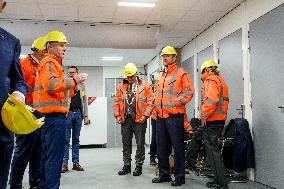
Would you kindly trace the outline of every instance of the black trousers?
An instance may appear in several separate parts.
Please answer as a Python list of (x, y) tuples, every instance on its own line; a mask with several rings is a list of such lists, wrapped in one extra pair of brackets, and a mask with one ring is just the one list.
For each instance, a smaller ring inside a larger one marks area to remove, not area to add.
[(135, 158), (137, 167), (138, 166), (142, 166), (144, 162), (145, 158), (145, 135), (147, 126), (147, 122), (143, 123), (138, 123), (133, 120), (131, 116), (126, 116), (125, 121), (125, 122), (121, 124), (121, 129), (123, 148), (123, 157), (124, 165), (130, 165), (132, 160), (131, 158), (132, 150), (132, 141), (133, 133), (135, 136), (137, 147)]
[(150, 150), (150, 155), (151, 157), (155, 157), (157, 153), (157, 149), (156, 134), (156, 120), (152, 119), (151, 118), (152, 133), (151, 139)]
[[(9, 142), (4, 142), (0, 141), (0, 189), (6, 189), (8, 178), (9, 171), (10, 167), (11, 160), (13, 151), (14, 143), (13, 141)], [(2, 128), (2, 125), (1, 126)]]
[(186, 160), (189, 166), (194, 168), (197, 161), (198, 156), (198, 152), (199, 152), (202, 146), (203, 136), (203, 131), (204, 127), (200, 126), (199, 126), (193, 134), (190, 144), (187, 147), (186, 155)]
[(222, 132), (223, 128), (222, 126), (204, 126), (204, 130), (203, 134), (206, 152), (207, 153), (208, 161), (213, 173), (215, 182), (221, 185), (225, 185), (226, 184), (226, 180), (224, 164), (223, 159), (221, 155), (219, 146), (218, 145), (218, 135)]

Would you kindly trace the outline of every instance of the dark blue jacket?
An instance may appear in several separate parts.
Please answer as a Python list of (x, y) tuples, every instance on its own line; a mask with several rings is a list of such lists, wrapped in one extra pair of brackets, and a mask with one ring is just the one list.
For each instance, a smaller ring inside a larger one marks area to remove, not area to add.
[[(23, 78), (19, 62), (20, 51), (21, 49), (19, 40), (15, 37), (0, 27), (0, 109), (2, 110), (3, 105), (7, 98), (9, 93), (11, 94), (12, 92), (17, 91), (21, 92), (25, 95), (27, 95), (27, 86)], [(8, 142), (13, 141), (13, 134), (7, 130), (3, 123), (1, 117), (0, 122), (0, 142)]]

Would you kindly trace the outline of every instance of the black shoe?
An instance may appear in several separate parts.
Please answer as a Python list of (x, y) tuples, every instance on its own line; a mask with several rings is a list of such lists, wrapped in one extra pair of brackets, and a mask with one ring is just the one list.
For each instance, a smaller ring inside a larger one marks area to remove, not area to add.
[(142, 173), (142, 166), (136, 166), (136, 167), (133, 173), (133, 176), (140, 176)]
[(172, 180), (173, 179), (169, 176), (170, 177), (158, 177), (153, 179), (152, 182), (153, 183), (158, 183), (167, 182), (171, 182)]
[(171, 185), (174, 186), (180, 186), (184, 184), (185, 184), (185, 179), (183, 178), (176, 178), (175, 180), (171, 182)]
[(150, 164), (151, 166), (155, 166), (157, 163), (155, 159), (155, 157), (151, 156), (150, 157)]
[(223, 185), (221, 185), (217, 183), (214, 181), (210, 182), (207, 182), (206, 185), (208, 188), (221, 189), (228, 189), (228, 185), (227, 184)]
[(124, 165), (122, 169), (123, 170), (118, 171), (118, 175), (125, 175), (129, 173), (131, 173), (131, 165)]

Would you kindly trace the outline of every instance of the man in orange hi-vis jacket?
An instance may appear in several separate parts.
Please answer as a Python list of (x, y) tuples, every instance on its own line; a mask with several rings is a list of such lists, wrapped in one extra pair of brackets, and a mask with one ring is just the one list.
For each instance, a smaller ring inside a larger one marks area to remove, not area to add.
[(115, 101), (113, 106), (114, 108), (114, 114), (118, 123), (121, 124), (121, 129), (123, 148), (123, 157), (124, 165), (122, 169), (117, 173), (120, 175), (125, 175), (131, 172), (131, 165), (132, 143), (133, 132), (136, 140), (137, 147), (135, 159), (136, 161), (136, 167), (133, 173), (133, 176), (140, 176), (142, 173), (142, 166), (144, 162), (145, 156), (145, 134), (147, 125), (146, 120), (151, 116), (151, 112), (153, 107), (151, 86), (148, 82), (140, 79), (137, 75), (137, 67), (132, 63), (128, 63), (124, 68), (124, 74), (126, 78), (122, 82), (118, 84), (116, 91)]
[[(40, 170), (41, 148), (40, 131), (39, 129), (29, 134), (21, 135), (16, 135), (16, 145), (14, 154), (11, 166), (10, 181), (10, 188), (16, 189), (18, 188), (22, 188), (22, 181), (25, 170), (29, 162), (29, 180), (30, 188), (38, 188), (40, 185)], [(27, 105), (33, 106), (33, 96), (35, 89), (35, 79), (38, 73), (38, 67), (40, 62), (44, 57), (45, 52), (46, 53), (46, 37), (39, 37), (33, 42), (31, 50), (32, 50), (32, 53), (27, 55), (28, 56), (20, 60), (21, 68), (25, 80), (28, 86), (28, 94), (25, 101)]]
[(61, 64), (62, 60), (65, 56), (67, 40), (64, 34), (58, 31), (51, 31), (46, 36), (46, 45), (48, 53), (46, 53), (44, 58), (42, 59), (38, 68), (38, 75), (35, 81), (35, 90), (33, 98), (33, 104), (36, 109), (45, 115), (45, 124), (41, 127), (42, 153), (41, 162), (42, 170), (41, 183), (43, 188), (48, 189), (52, 189), (59, 188), (61, 172), (61, 167), (63, 160), (65, 143), (66, 127), (66, 115), (69, 110), (70, 95), (75, 95), (76, 85), (84, 82), (87, 78), (87, 74), (79, 74), (73, 78), (65, 79), (62, 65)]
[(223, 189), (227, 189), (228, 187), (226, 180), (224, 164), (220, 152), (218, 145), (218, 136), (222, 131), (226, 121), (229, 101), (228, 88), (226, 83), (219, 73), (218, 66), (213, 60), (207, 60), (202, 64), (201, 69), (201, 78), (203, 82), (202, 86), (201, 97), (201, 112), (200, 117), (202, 126), (204, 126), (203, 133), (204, 142), (209, 164), (212, 170), (214, 177), (214, 181), (206, 184), (207, 188)]
[(179, 186), (185, 183), (185, 157), (184, 134), (184, 117), (186, 113), (185, 105), (193, 98), (194, 90), (190, 76), (182, 67), (178, 67), (176, 62), (177, 58), (176, 50), (172, 47), (168, 46), (162, 49), (161, 54), (166, 71), (160, 73), (157, 80), (154, 91), (154, 110), (157, 114), (156, 129), (157, 150), (159, 170), (159, 177), (153, 179), (152, 183), (170, 182), (171, 180), (169, 165), (169, 156), (172, 151), (172, 147), (173, 145), (175, 158), (174, 167), (175, 180), (171, 182), (171, 186)]

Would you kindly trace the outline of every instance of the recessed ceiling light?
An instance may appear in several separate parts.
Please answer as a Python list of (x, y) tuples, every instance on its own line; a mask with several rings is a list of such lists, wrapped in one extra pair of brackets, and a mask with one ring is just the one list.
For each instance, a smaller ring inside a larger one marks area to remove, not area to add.
[(123, 57), (108, 57), (104, 56), (103, 58), (102, 56), (102, 60), (107, 61), (119, 61), (123, 60)]
[(119, 7), (120, 6), (135, 7), (144, 7), (151, 8), (155, 7), (155, 3), (151, 3), (135, 2), (125, 2), (122, 1), (118, 2)]

